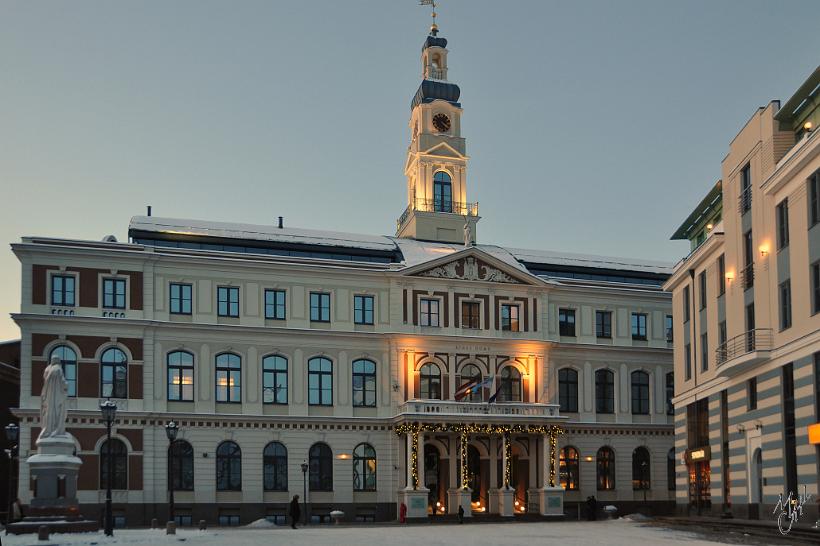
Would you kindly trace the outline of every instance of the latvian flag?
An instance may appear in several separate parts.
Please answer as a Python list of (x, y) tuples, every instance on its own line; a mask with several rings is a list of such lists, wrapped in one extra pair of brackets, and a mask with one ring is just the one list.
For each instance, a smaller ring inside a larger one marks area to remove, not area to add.
[(492, 385), (494, 377), (490, 376), (481, 381), (480, 377), (476, 377), (464, 384), (456, 390), (454, 397), (456, 401), (459, 401), (471, 394), (477, 392), (482, 388)]

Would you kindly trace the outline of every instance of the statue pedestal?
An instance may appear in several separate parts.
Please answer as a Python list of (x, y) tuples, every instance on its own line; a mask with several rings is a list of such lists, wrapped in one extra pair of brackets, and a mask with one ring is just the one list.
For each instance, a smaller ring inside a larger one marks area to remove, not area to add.
[(472, 490), (469, 488), (462, 489), (458, 488), (448, 490), (448, 500), (449, 514), (457, 515), (459, 506), (463, 508), (465, 518), (472, 517), (472, 509), (471, 502)]
[(513, 517), (515, 512), (514, 502), (515, 498), (515, 490), (511, 488), (502, 488), (491, 491), (491, 497), (492, 507), (497, 514), (503, 517)]
[(47, 525), (50, 533), (61, 532), (75, 532), (96, 531), (99, 527), (97, 522), (84, 520), (80, 514), (77, 496), (77, 475), (82, 462), (75, 454), (75, 442), (73, 436), (66, 434), (37, 440), (38, 452), (26, 460), (35, 489), (33, 498), (27, 511), (27, 516), (22, 521), (10, 524), (7, 531), (14, 534), (35, 533), (41, 525)]
[(401, 491), (400, 496), (407, 508), (406, 517), (409, 519), (414, 519), (427, 518), (428, 514), (428, 498), (429, 490), (425, 488), (417, 489), (405, 489)]
[(544, 516), (564, 517), (563, 506), (564, 490), (561, 486), (555, 487), (544, 486), (540, 491), (540, 514)]

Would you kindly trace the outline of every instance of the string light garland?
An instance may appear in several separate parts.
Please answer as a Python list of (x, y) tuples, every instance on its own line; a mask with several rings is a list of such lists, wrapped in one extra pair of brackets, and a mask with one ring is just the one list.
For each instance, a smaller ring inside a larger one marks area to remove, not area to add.
[(467, 464), (463, 461), (467, 461), (468, 445), (468, 433), (463, 429), (460, 433), (460, 455), (462, 463), (461, 466), (461, 489), (468, 489), (469, 471)]
[(418, 489), (419, 482), (418, 465), (418, 439), (419, 431), (414, 429), (411, 434), (411, 442), (412, 446), (411, 451), (411, 469), (412, 485), (414, 490)]
[(504, 447), (504, 488), (509, 490), (511, 479), (511, 460), (512, 456), (511, 449), (511, 444), (508, 432), (503, 435)]

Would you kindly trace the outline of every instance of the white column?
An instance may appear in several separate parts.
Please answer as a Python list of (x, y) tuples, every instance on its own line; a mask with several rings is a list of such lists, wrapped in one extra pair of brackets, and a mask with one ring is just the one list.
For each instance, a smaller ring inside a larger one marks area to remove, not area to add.
[(419, 432), (418, 437), (417, 454), (417, 458), (419, 485), (419, 489), (426, 489), (425, 478), (424, 443), (424, 432)]
[(405, 452), (406, 468), (406, 489), (410, 490), (413, 489), (412, 472), (412, 433), (408, 432), (406, 435), (406, 448)]

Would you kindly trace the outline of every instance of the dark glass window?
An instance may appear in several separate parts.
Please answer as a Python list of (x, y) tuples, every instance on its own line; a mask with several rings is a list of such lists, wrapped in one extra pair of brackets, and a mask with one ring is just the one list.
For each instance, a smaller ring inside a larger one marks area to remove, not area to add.
[(820, 169), (810, 176), (807, 182), (808, 186), (809, 206), (809, 227), (812, 227), (820, 221)]
[(779, 308), (780, 330), (784, 330), (790, 328), (792, 324), (791, 288), (789, 279), (779, 285)]
[(740, 176), (740, 189), (739, 206), (741, 214), (742, 214), (750, 210), (751, 206), (752, 194), (751, 182), (750, 165), (746, 164), (741, 171)]
[(519, 306), (512, 304), (501, 304), (501, 329), (504, 331), (511, 331), (518, 332), (520, 328), (519, 323)]
[(218, 445), (216, 452), (216, 485), (217, 491), (242, 491), (241, 455), (241, 451), (239, 445), (232, 441), (225, 441)]
[(288, 460), (287, 449), (282, 443), (273, 441), (267, 444), (263, 451), (263, 486), (265, 491), (288, 491)]
[(176, 491), (194, 491), (194, 463), (193, 459), (194, 453), (191, 444), (184, 440), (176, 440), (168, 448), (170, 465), (168, 481)]
[(757, 378), (755, 377), (747, 380), (747, 411), (757, 410)]
[(649, 414), (649, 374), (643, 371), (634, 371), (631, 375), (631, 393), (632, 413), (643, 415)]
[(642, 313), (632, 313), (632, 340), (647, 340), (647, 315)]
[(169, 288), (170, 304), (170, 313), (188, 315), (192, 314), (192, 285), (190, 284), (171, 283)]
[(422, 298), (420, 301), (420, 322), (421, 326), (440, 327), (439, 303), (439, 299), (434, 299)]
[(330, 294), (326, 293), (310, 292), (310, 320), (314, 322), (330, 322)]
[(446, 212), (450, 213), (453, 209), (452, 204), (452, 189), (451, 178), (449, 174), (443, 171), (435, 172), (434, 179), (434, 212)]
[(686, 343), (684, 352), (685, 378), (686, 382), (691, 379), (692, 374), (691, 357), (692, 357), (691, 352), (691, 343)]
[(216, 356), (216, 402), (241, 402), (241, 357), (232, 353), (223, 353)]
[(425, 399), (441, 399), (441, 375), (439, 367), (435, 364), (431, 363), (427, 363), (422, 366), (420, 370), (420, 398)]
[(52, 349), (49, 358), (49, 362), (55, 357), (59, 358), (63, 372), (67, 385), (67, 396), (72, 397), (77, 396), (77, 356), (74, 350), (67, 346), (62, 345)]
[(100, 391), (103, 397), (110, 398), (127, 398), (127, 358), (124, 352), (117, 348), (109, 348), (101, 355), (101, 387)]
[(598, 450), (596, 459), (597, 473), (597, 490), (615, 490), (615, 456), (612, 449), (605, 446)]
[(465, 301), (461, 303), (462, 325), (463, 328), (467, 328), (476, 329), (480, 328), (480, 306), (479, 302)]
[(812, 314), (820, 313), (820, 261), (811, 264), (811, 274), (812, 296)]
[(674, 375), (671, 371), (665, 375), (666, 407), (666, 415), (674, 415), (674, 407), (672, 401), (674, 397)]
[(650, 490), (650, 456), (648, 451), (644, 446), (639, 446), (633, 451), (632, 460), (632, 474), (633, 490)]
[(126, 305), (125, 303), (126, 283), (125, 279), (103, 278), (103, 308), (124, 309)]
[(325, 443), (316, 443), (309, 449), (309, 485), (310, 491), (333, 491), (333, 462), (331, 449)]
[(702, 371), (708, 371), (709, 361), (708, 337), (707, 333), (703, 333), (700, 340), (701, 342), (701, 361)]
[(667, 454), (667, 487), (668, 491), (676, 491), (676, 463), (675, 452), (674, 448), (670, 448)]
[(286, 290), (281, 290), (267, 289), (265, 292), (265, 318), (269, 320), (286, 320)]
[(512, 366), (507, 366), (502, 369), (499, 377), (500, 387), (498, 400), (506, 402), (520, 402), (522, 398), (521, 377), (519, 370)]
[(168, 384), (167, 396), (169, 401), (193, 401), (194, 375), (194, 359), (192, 354), (186, 351), (172, 351), (167, 356)]
[(686, 323), (690, 320), (690, 291), (689, 286), (685, 286), (683, 290), (683, 299), (682, 303), (683, 311), (683, 322)]
[[(104, 441), (100, 448), (100, 489), (108, 489), (109, 472), (111, 480), (111, 488), (115, 490), (128, 490), (128, 456), (127, 449), (124, 443), (118, 439), (114, 438), (113, 439)], [(109, 461), (112, 463), (109, 471)]]
[(609, 311), (600, 311), (596, 311), (596, 337), (603, 338), (612, 338), (612, 313)]
[(333, 365), (332, 361), (324, 357), (313, 357), (308, 362), (308, 383), (309, 405), (324, 405), (329, 406), (333, 405)]
[(370, 325), (374, 324), (374, 297), (367, 295), (356, 295), (354, 298), (354, 322), (357, 324)]
[(725, 294), (726, 286), (725, 256), (723, 254), (717, 259), (718, 270), (717, 275), (718, 273), (717, 285), (718, 283), (718, 296)]
[(376, 407), (376, 365), (373, 361), (365, 359), (353, 360), (352, 384), (353, 382), (353, 406), (358, 407)]
[(706, 274), (705, 270), (699, 274), (699, 280), (700, 302), (700, 309), (702, 310), (707, 307), (707, 293)]
[(751, 230), (744, 233), (743, 239), (744, 269), (742, 273), (742, 281), (744, 290), (751, 288), (754, 284), (754, 274), (753, 263), (754, 259), (753, 240), (753, 234)]
[(671, 344), (674, 340), (673, 315), (665, 315), (665, 329), (666, 341)]
[(559, 381), (559, 397), (560, 411), (572, 413), (578, 412), (578, 372), (570, 368), (563, 368), (558, 371)]
[(579, 465), (580, 457), (577, 449), (571, 446), (566, 446), (560, 450), (559, 457), (559, 473), (560, 485), (566, 490), (571, 491), (575, 491), (579, 490), (580, 484), (580, 476)]
[(786, 491), (797, 492), (798, 488), (796, 445), (795, 398), (795, 391), (793, 367), (793, 363), (789, 363), (783, 366), (782, 371), (783, 405), (784, 449), (784, 459), (783, 464), (785, 471)]
[(719, 345), (721, 346), (725, 344), (727, 340), (726, 320), (723, 320), (718, 325)]
[(270, 355), (262, 358), (263, 370), (263, 403), (268, 404), (288, 404), (288, 362), (286, 358), (279, 355)]
[(785, 198), (777, 205), (776, 210), (777, 242), (777, 246), (778, 250), (787, 247), (789, 244), (789, 223), (788, 202), (788, 198)]
[(605, 369), (600, 369), (595, 372), (596, 398), (596, 413), (600, 413), (605, 414), (614, 413), (614, 375), (612, 371)]
[(51, 278), (51, 304), (57, 306), (75, 306), (75, 277), (70, 275), (53, 275)]
[(571, 309), (559, 308), (559, 335), (564, 336), (576, 336), (575, 323), (575, 310)]
[(367, 443), (363, 443), (356, 446), (353, 453), (353, 491), (376, 491), (376, 470), (377, 462), (375, 449)]
[(222, 286), (217, 288), (218, 300), (218, 316), (225, 317), (239, 317), (239, 287), (226, 287)]

